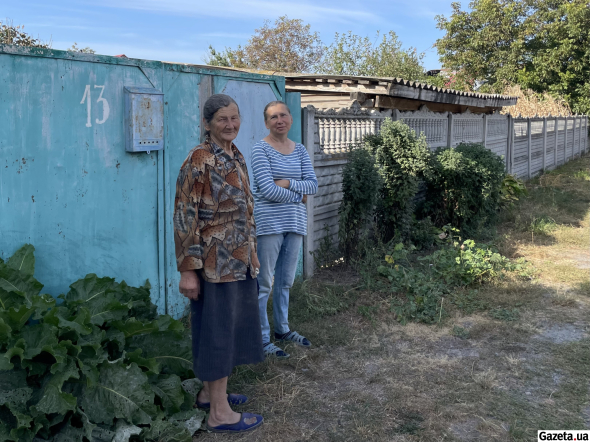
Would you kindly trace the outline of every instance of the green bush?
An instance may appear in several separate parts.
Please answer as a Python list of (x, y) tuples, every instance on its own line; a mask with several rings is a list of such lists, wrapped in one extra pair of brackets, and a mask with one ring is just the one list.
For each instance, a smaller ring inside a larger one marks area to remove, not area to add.
[[(406, 248), (403, 243), (399, 243), (384, 257), (385, 263), (377, 267), (378, 273), (389, 281), (391, 291), (402, 296), (392, 297), (392, 308), (397, 314), (400, 321), (404, 323), (410, 320), (427, 323), (438, 322), (444, 314), (443, 298), (448, 297), (452, 303), (458, 304), (453, 293), (458, 287), (476, 286), (497, 278), (505, 271), (520, 271), (522, 266), (509, 260), (485, 245), (477, 246), (474, 241), (468, 240), (460, 244), (451, 238), (451, 242), (438, 250), (413, 262), (408, 257), (413, 248)], [(474, 305), (474, 300), (469, 300), (470, 305)]]
[(200, 427), (205, 412), (192, 408), (201, 385), (192, 372), (191, 343), (189, 333), (180, 322), (166, 315), (157, 315), (155, 306), (150, 302), (150, 286), (133, 287), (91, 274), (71, 285), (68, 294), (59, 296), (62, 302), (58, 305), (50, 295), (40, 294), (43, 286), (34, 277), (34, 247), (26, 244), (6, 262), (0, 260), (0, 440), (24, 442), (36, 438), (55, 441), (128, 440), (132, 434), (135, 440), (172, 441), (191, 441), (192, 434)]
[(402, 122), (387, 120), (383, 125), (379, 133), (365, 138), (365, 144), (374, 155), (378, 169), (383, 181), (377, 208), (378, 227), (382, 234), (384, 240), (388, 241), (395, 236), (405, 241), (411, 239), (411, 233), (415, 206), (414, 199), (419, 187), (420, 180), (430, 175), (431, 167), (431, 153), (427, 145), (424, 135), (416, 136), (415, 131)]
[(473, 240), (467, 240), (460, 244), (456, 242), (451, 245), (442, 248), (427, 256), (420, 259), (430, 264), (431, 269), (438, 277), (446, 283), (453, 286), (468, 286), (485, 283), (498, 277), (504, 270), (512, 270), (513, 267), (509, 259), (499, 254), (490, 247), (486, 245), (477, 246)]
[(506, 174), (502, 182), (500, 194), (501, 204), (502, 209), (506, 209), (514, 207), (514, 203), (519, 200), (521, 196), (527, 195), (527, 190), (522, 180), (518, 179), (515, 175), (510, 174)]
[(342, 186), (343, 198), (339, 208), (339, 236), (340, 248), (344, 255), (345, 260), (349, 261), (357, 256), (359, 251), (358, 246), (362, 233), (367, 231), (367, 227), (373, 219), (376, 202), (382, 185), (380, 176), (375, 165), (375, 159), (367, 149), (357, 147), (349, 152), (348, 162), (342, 171), (343, 181)]
[(435, 225), (443, 225), (450, 224), (468, 234), (475, 234), (483, 227), (492, 223), (496, 220), (498, 210), (500, 206), (502, 185), (505, 175), (503, 159), (480, 144), (461, 144), (455, 148), (445, 148), (436, 150), (433, 173), (426, 177), (428, 188), (426, 201), (422, 210), (424, 215), (430, 215)]

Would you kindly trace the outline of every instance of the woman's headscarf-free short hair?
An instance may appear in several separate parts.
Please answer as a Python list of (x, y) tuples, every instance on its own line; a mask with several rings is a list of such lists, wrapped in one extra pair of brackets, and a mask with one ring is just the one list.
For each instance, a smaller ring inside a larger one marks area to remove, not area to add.
[(264, 116), (264, 121), (267, 121), (267, 109), (273, 106), (282, 104), (283, 106), (284, 104), (287, 109), (290, 116), (291, 114), (289, 107), (288, 107), (285, 102), (278, 100), (277, 101), (273, 101), (267, 104), (265, 107), (263, 112)]
[[(230, 106), (231, 104), (235, 104), (239, 111), (239, 107), (236, 101), (231, 97), (227, 95), (223, 94), (214, 94), (207, 99), (203, 108), (203, 117), (208, 124), (210, 124), (216, 112), (222, 108)], [(208, 136), (209, 131), (205, 132)]]

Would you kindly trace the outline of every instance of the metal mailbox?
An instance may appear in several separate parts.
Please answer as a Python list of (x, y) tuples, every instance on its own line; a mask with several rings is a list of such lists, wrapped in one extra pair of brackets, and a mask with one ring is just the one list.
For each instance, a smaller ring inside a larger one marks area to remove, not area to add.
[(125, 137), (126, 151), (133, 152), (147, 152), (161, 150), (164, 148), (164, 114), (163, 93), (155, 88), (143, 87), (125, 87)]

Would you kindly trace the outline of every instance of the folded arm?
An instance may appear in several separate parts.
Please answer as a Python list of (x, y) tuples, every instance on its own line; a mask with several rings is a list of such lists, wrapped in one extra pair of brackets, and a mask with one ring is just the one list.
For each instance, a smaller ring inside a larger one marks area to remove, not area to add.
[(303, 194), (282, 187), (276, 184), (271, 172), (271, 169), (269, 160), (262, 148), (255, 148), (252, 153), (252, 167), (255, 184), (264, 198), (270, 201), (286, 203), (287, 202), (301, 202)]

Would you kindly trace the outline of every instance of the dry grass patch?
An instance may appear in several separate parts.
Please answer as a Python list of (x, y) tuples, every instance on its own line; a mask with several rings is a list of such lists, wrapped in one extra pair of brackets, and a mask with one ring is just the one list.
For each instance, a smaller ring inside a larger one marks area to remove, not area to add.
[[(253, 401), (241, 410), (263, 414), (266, 424), (249, 434), (230, 437), (236, 441), (326, 442), (391, 441), (533, 441), (538, 429), (562, 428), (583, 429), (586, 425), (590, 379), (590, 281), (587, 257), (590, 225), (590, 182), (584, 178), (584, 170), (590, 170), (590, 157), (584, 157), (553, 173), (559, 178), (542, 178), (529, 184), (530, 193), (499, 226), (501, 250), (513, 257), (522, 256), (537, 269), (528, 275), (511, 274), (477, 289), (456, 290), (445, 302), (446, 313), (438, 325), (398, 324), (389, 308), (389, 293), (361, 288), (359, 278), (347, 268), (335, 267), (323, 271), (313, 280), (296, 285), (291, 296), (290, 320), (292, 327), (308, 337), (314, 346), (309, 350), (287, 345), (291, 358), (285, 361), (269, 360), (252, 367), (239, 367), (230, 379), (230, 391), (248, 394)], [(228, 436), (198, 432), (194, 441), (228, 440)], [(535, 218), (550, 217), (556, 226), (528, 222)]]

